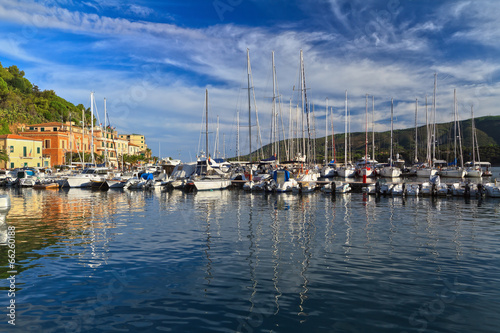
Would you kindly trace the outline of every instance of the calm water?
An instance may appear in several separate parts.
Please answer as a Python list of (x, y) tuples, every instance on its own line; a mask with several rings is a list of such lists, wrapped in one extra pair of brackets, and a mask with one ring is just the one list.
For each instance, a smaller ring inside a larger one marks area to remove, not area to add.
[[(318, 193), (305, 196), (250, 194), (237, 190), (191, 194), (180, 192), (97, 192), (75, 189), (65, 191), (1, 190), (11, 196), (13, 206), (6, 218), (6, 224), (16, 229), (16, 327), (9, 326), (5, 313), (0, 324), (0, 330), (27, 332), (236, 332), (498, 332), (500, 328), (500, 199), (468, 200), (453, 198), (438, 199), (420, 198), (365, 197), (359, 193), (333, 197)], [(8, 288), (7, 246), (0, 248), (1, 281), (0, 302), (4, 313), (9, 303)]]

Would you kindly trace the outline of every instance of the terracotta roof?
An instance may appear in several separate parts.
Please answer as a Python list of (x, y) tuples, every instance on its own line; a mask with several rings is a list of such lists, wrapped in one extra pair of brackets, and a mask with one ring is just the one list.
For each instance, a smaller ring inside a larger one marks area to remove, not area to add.
[(30, 138), (18, 135), (12, 134), (8, 134), (4, 135), (0, 135), (0, 139), (16, 139), (21, 140), (38, 141), (43, 141), (42, 139), (38, 139)]
[(130, 143), (127, 145), (132, 146), (140, 147), (140, 146), (129, 142)]

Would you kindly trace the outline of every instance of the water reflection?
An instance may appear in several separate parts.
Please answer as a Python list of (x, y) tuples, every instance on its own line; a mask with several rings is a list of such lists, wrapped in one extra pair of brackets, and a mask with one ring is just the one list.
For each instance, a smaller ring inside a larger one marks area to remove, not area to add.
[[(73, 321), (81, 320), (78, 305), (87, 299), (89, 290), (105, 289), (112, 270), (119, 266), (127, 274), (127, 288), (115, 293), (104, 311), (96, 311), (96, 321), (109, 327), (131, 331), (138, 330), (139, 321), (152, 330), (167, 326), (180, 331), (317, 331), (326, 328), (350, 327), (348, 331), (411, 331), (416, 329), (407, 321), (411, 314), (441, 291), (442, 281), (456, 276), (473, 281), (477, 274), (489, 274), (498, 259), (495, 253), (500, 232), (498, 201), (485, 199), (481, 206), (450, 198), (401, 198), (369, 196), (355, 193), (335, 196), (336, 200), (319, 192), (306, 196), (245, 193), (241, 191), (221, 191), (189, 193), (178, 191), (152, 193), (123, 191), (96, 192), (72, 189), (58, 192), (10, 191), (13, 206), (5, 222), (16, 227), (23, 282), (31, 286), (24, 302), (37, 309), (29, 317), (51, 328), (54, 318), (65, 317)], [(471, 293), (466, 300), (456, 297), (453, 304), (447, 304), (447, 316), (462, 312), (461, 305), (468, 311), (485, 296)], [(432, 323), (434, 331), (450, 331), (445, 319), (436, 317)], [(4, 247), (0, 247), (0, 261), (6, 265)], [(44, 296), (57, 294), (46, 304)], [(498, 291), (489, 292), (498, 298)], [(60, 282), (51, 286), (48, 282)]]

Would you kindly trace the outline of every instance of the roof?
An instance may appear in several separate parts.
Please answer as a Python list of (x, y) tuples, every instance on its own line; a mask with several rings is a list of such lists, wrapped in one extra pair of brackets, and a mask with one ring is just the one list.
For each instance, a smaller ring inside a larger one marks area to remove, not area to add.
[(127, 144), (130, 146), (140, 147), (141, 146), (131, 143)]
[(69, 125), (62, 124), (61, 122), (47, 122), (49, 123), (45, 123), (35, 124), (27, 125), (27, 127), (36, 127), (53, 126), (68, 126), (69, 128)]
[(37, 141), (43, 141), (42, 139), (38, 139), (30, 138), (14, 134), (7, 134), (5, 135), (0, 135), (0, 139), (13, 139), (20, 140)]

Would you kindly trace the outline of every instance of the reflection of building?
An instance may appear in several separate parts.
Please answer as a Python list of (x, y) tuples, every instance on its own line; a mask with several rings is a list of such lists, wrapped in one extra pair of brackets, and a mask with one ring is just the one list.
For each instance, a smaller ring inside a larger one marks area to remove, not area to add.
[(0, 161), (0, 168), (8, 168), (12, 169), (20, 167), (42, 167), (49, 166), (50, 162), (50, 158), (44, 158), (42, 154), (42, 140), (13, 134), (8, 134), (6, 135), (0, 135), (0, 150), (4, 150), (9, 158), (9, 161)]
[(132, 144), (138, 147), (139, 147), (139, 152), (142, 154), (146, 154), (147, 146), (144, 135), (138, 134), (120, 134), (118, 138), (129, 141), (129, 145)]

